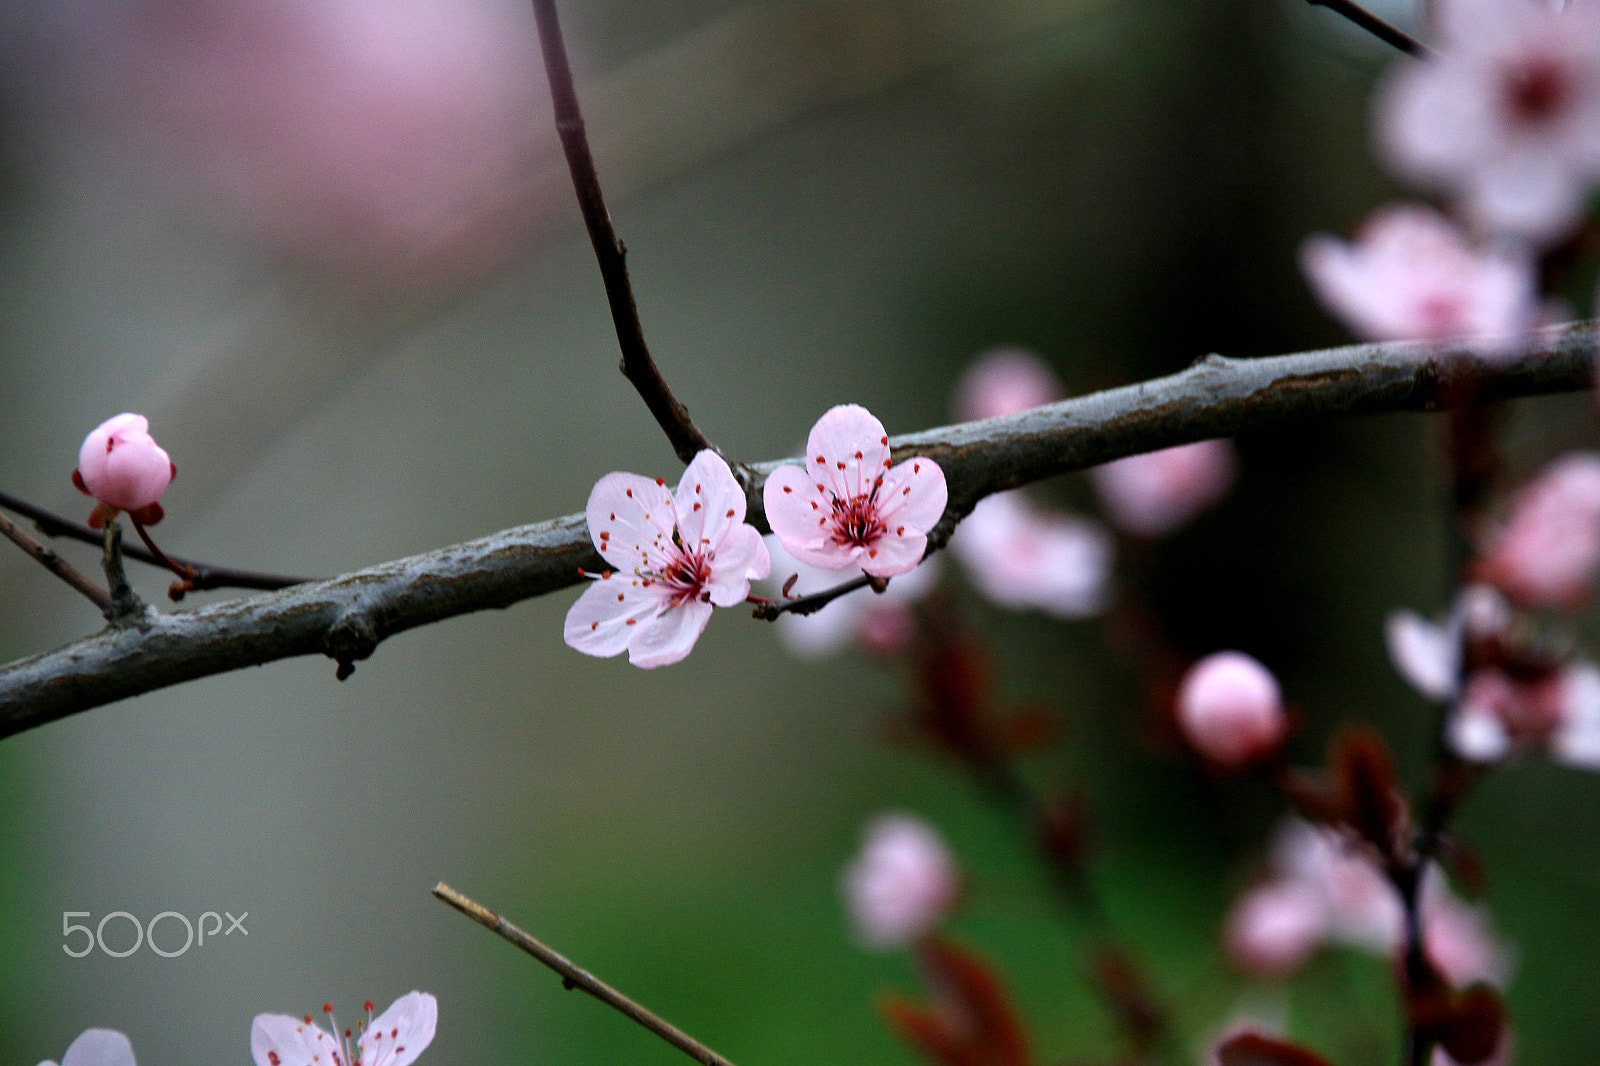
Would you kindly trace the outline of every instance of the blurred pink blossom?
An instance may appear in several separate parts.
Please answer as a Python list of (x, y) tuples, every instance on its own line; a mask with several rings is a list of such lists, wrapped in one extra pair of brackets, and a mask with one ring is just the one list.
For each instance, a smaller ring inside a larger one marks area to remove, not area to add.
[(1437, 51), (1424, 59), (1403, 61), (1378, 95), (1376, 128), (1380, 149), (1397, 171), (1407, 178), (1460, 197), (1470, 219), (1489, 232), (1524, 237), (1544, 244), (1561, 240), (1573, 227), (1600, 172), (1600, 10), (1585, 1), (1558, 6), (1534, 0), (1437, 0)]
[(860, 941), (873, 948), (906, 944), (933, 930), (957, 899), (960, 887), (960, 875), (954, 859), (939, 833), (924, 820), (904, 813), (885, 813), (866, 825), (861, 851), (843, 873), (842, 883), (850, 915)]
[(1236, 651), (1219, 651), (1192, 665), (1180, 683), (1177, 701), (1177, 721), (1185, 737), (1202, 755), (1224, 768), (1238, 768), (1277, 749), (1286, 731), (1288, 722), (1277, 680), (1265, 666), (1249, 655)]
[(986, 419), (1020, 412), (1062, 399), (1061, 384), (1051, 367), (1035, 354), (1020, 348), (1002, 347), (984, 351), (969, 366), (956, 386), (954, 405), (956, 416), (963, 421)]
[(1483, 554), (1479, 566), (1479, 576), (1504, 590), (1512, 598), (1527, 604), (1569, 604), (1586, 599), (1600, 564), (1600, 453), (1580, 450), (1556, 459), (1513, 497), (1509, 514)]
[(1537, 309), (1537, 289), (1533, 260), (1524, 250), (1507, 248), (1475, 250), (1458, 229), (1429, 207), (1397, 203), (1373, 212), (1351, 244), (1322, 234), (1308, 238), (1301, 248), (1301, 265), (1317, 298), (1357, 336), (1366, 340), (1438, 340), (1462, 336), (1476, 337), (1485, 350), (1499, 352), (1513, 346), (1534, 322)]
[(589, 533), (602, 557), (615, 569), (589, 576), (595, 579), (569, 610), (563, 627), (566, 644), (585, 654), (609, 658), (627, 649), (630, 663), (644, 669), (675, 663), (688, 656), (716, 606), (732, 606), (746, 601), (751, 580), (766, 577), (771, 563), (759, 532), (744, 521), (747, 498), (724, 459), (705, 449), (685, 469), (675, 495), (663, 481), (617, 471), (600, 479), (591, 491), (586, 512)]
[(1232, 443), (1226, 440), (1207, 440), (1158, 451), (1134, 455), (1093, 468), (1089, 473), (1113, 522), (1128, 532), (1145, 537), (1157, 537), (1174, 531), (1203, 510), (1219, 501), (1233, 484), (1236, 462)]
[(104, 422), (89, 433), (81, 445), (77, 464), (72, 480), (78, 489), (100, 501), (89, 520), (91, 527), (99, 529), (120, 510), (128, 511), (133, 519), (143, 525), (153, 525), (164, 517), (159, 499), (177, 472), (168, 455), (149, 435), (147, 418), (138, 414), (122, 413)]
[(959, 527), (949, 543), (979, 591), (1002, 607), (1015, 610), (1035, 608), (1058, 618), (1086, 617), (1100, 612), (1105, 606), (1113, 552), (1111, 538), (1099, 524), (1067, 513), (1045, 513), (1018, 490), (985, 497)]
[(764, 488), (765, 512), (773, 531), (794, 558), (825, 570), (858, 568), (873, 576), (889, 577), (912, 571), (925, 555), (928, 533), (942, 516), (948, 498), (944, 475), (937, 462), (915, 455), (893, 466), (886, 432), (881, 422), (858, 404), (831, 407), (814, 425), (808, 437), (805, 466), (781, 465), (767, 478)]
[[(135, 1066), (135, 1059), (129, 1039), (121, 1032), (105, 1029), (87, 1029), (74, 1039), (61, 1061), (61, 1066)], [(56, 1066), (53, 1060), (47, 1060), (38, 1066)]]
[(372, 261), (407, 252), (450, 231), (525, 170), (536, 127), (538, 62), (527, 12), (489, 0), (276, 0), (261, 4), (193, 5), (159, 1), (128, 8), (121, 23), (108, 26), (99, 54), (87, 59), (99, 86), (90, 103), (96, 109), (124, 108), (113, 121), (131, 130), (158, 161), (207, 192), (260, 237), (288, 251)]
[[(859, 589), (837, 599), (810, 615), (783, 614), (774, 622), (779, 638), (791, 652), (802, 658), (815, 658), (834, 653), (853, 641), (876, 653), (891, 654), (906, 649), (918, 633), (912, 606), (934, 588), (942, 568), (939, 556), (930, 556), (913, 570), (891, 580), (884, 594)], [(768, 594), (778, 594), (791, 577), (796, 578), (788, 593), (793, 596), (804, 596), (831, 588), (856, 575), (815, 568), (792, 557), (775, 534), (764, 538), (771, 561)]]
[[(1228, 918), (1226, 940), (1231, 955), (1242, 965), (1259, 973), (1281, 976), (1297, 967), (1321, 941), (1349, 945), (1390, 956), (1401, 948), (1405, 917), (1399, 898), (1370, 853), (1333, 830), (1290, 818), (1279, 826), (1269, 863), (1271, 878), (1242, 895)], [(1430, 869), (1423, 882), (1421, 904), (1424, 935), (1429, 956), (1457, 988), (1481, 981), (1502, 986), (1510, 974), (1510, 957), (1494, 935), (1482, 910), (1460, 901), (1450, 891), (1435, 867)]]

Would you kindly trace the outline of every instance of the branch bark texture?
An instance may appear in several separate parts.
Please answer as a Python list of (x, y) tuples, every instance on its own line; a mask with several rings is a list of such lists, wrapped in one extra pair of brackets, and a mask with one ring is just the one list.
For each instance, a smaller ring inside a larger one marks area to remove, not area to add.
[[(895, 456), (925, 455), (942, 464), (949, 488), (949, 506), (929, 540), (940, 547), (975, 504), (989, 494), (1136, 453), (1322, 418), (1381, 412), (1436, 410), (1471, 395), (1477, 402), (1591, 388), (1597, 336), (1594, 322), (1542, 330), (1522, 357), (1503, 362), (1414, 344), (1361, 345), (1264, 359), (1237, 360), (1211, 356), (1175, 375), (1060, 402), (1017, 415), (938, 428), (892, 439)], [(579, 582), (579, 568), (602, 569), (581, 514), (574, 514), (375, 566), (352, 574), (184, 612), (154, 615), (0, 668), (0, 738), (77, 712), (182, 682), (299, 655), (325, 655), (339, 661), (342, 674), (395, 633), (485, 608), (502, 608)], [(760, 487), (780, 460), (751, 465), (749, 520), (764, 527)]]

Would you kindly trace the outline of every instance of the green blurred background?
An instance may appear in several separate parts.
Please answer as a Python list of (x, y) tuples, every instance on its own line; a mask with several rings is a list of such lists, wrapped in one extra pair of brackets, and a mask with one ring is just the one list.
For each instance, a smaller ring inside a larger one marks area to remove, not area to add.
[[(430, 898), (440, 878), (486, 903), (745, 1066), (919, 1061), (879, 1021), (878, 996), (917, 987), (904, 953), (865, 953), (850, 940), (837, 885), (865, 819), (886, 807), (922, 813), (945, 831), (974, 880), (957, 932), (1002, 967), (1033, 1030), (1040, 1063), (1111, 1053), (1109, 1023), (1079, 974), (1087, 930), (1057, 916), (1023, 840), (945, 765), (885, 741), (908, 696), (899, 674), (856, 653), (802, 664), (738, 611), (719, 615), (688, 662), (653, 674), (574, 654), (558, 637), (569, 593), (397, 636), (339, 685), (330, 661), (296, 660), (205, 680), (90, 712), (0, 743), (0, 1060), (36, 1063), (92, 1024), (125, 1030), (143, 1063), (245, 1061), (253, 1014), (356, 1007), (422, 987), (441, 1000), (431, 1062), (676, 1063), (679, 1055)], [(583, 94), (653, 350), (700, 423), (732, 456), (787, 455), (830, 403), (863, 402), (896, 433), (947, 421), (949, 388), (975, 352), (998, 343), (1032, 347), (1079, 393), (1176, 370), (1209, 351), (1252, 357), (1342, 342), (1301, 284), (1294, 251), (1310, 231), (1342, 232), (1395, 192), (1366, 151), (1367, 94), (1391, 56), (1329, 14), (1291, 0), (794, 0), (784, 3), (614, 1), (563, 5)], [(118, 410), (144, 411), (180, 468), (159, 533), (169, 551), (259, 568), (327, 575), (580, 508), (594, 479), (615, 468), (675, 477), (674, 460), (620, 375), (597, 272), (549, 136), (542, 84), (531, 79), (530, 183), (488, 233), (506, 249), (459, 266), (407, 266), (407, 285), (372, 296), (366, 283), (395, 265), (254, 238), (168, 172), (104, 101), (134, 90), (85, 73), (95, 5), (0, 2), (0, 487), (74, 516), (88, 508), (67, 482), (83, 433)], [(1227, 502), (1166, 542), (1122, 555), (1117, 581), (1144, 596), (1185, 651), (1242, 647), (1272, 666), (1306, 719), (1293, 751), (1313, 761), (1343, 719), (1378, 724), (1414, 785), (1424, 778), (1432, 711), (1389, 671), (1380, 634), (1389, 609), (1437, 610), (1446, 597), (1436, 421), (1398, 416), (1316, 424), (1240, 440), (1241, 478)], [(1028, 765), (1037, 782), (1084, 788), (1097, 815), (1096, 880), (1195, 1048), (1242, 1004), (1284, 1014), (1294, 1034), (1346, 1064), (1393, 1062), (1398, 1024), (1387, 963), (1350, 951), (1326, 951), (1297, 981), (1269, 990), (1230, 971), (1216, 945), (1226, 905), (1257, 868), (1279, 801), (1251, 782), (1216, 782), (1151, 729), (1138, 674), (1097, 625), (999, 613), (962, 590), (952, 568), (949, 585), (992, 643), (1002, 696), (1058, 712), (1065, 744)], [(1471, 800), (1460, 827), (1487, 862), (1489, 905), (1520, 959), (1510, 992), (1521, 1062), (1589, 1063), (1600, 994), (1600, 781), (1531, 762), (1492, 777)], [(63, 955), (61, 912), (249, 911), (248, 930), (173, 959)], [(18, 553), (0, 554), (0, 657), (22, 657), (97, 629), (91, 609)], [(1590, 398), (1518, 404), (1510, 425), (1516, 470), (1592, 438)], [(118, 19), (201, 17), (197, 5), (126, 3)], [(532, 16), (508, 0), (504, 20), (533, 46)], [(1091, 510), (1077, 475), (1049, 491)], [(140, 570), (138, 588), (157, 601), (166, 582)]]

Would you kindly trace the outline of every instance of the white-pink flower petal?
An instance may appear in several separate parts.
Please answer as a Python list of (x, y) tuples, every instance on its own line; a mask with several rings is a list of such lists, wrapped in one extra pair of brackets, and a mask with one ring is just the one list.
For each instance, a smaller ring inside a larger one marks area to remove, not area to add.
[(359, 1066), (410, 1066), (434, 1039), (437, 1023), (437, 1001), (431, 994), (414, 991), (399, 998), (369, 1024), (359, 1040)]
[(263, 1013), (255, 1016), (251, 1029), (251, 1053), (256, 1066), (335, 1066), (337, 1057), (342, 1058), (339, 1042), (330, 1034), (306, 1019), (280, 1014)]

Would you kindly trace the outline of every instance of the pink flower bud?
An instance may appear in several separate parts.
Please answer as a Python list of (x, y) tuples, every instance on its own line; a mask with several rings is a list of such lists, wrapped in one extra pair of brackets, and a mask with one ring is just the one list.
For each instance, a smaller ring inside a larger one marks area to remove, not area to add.
[(931, 930), (957, 898), (960, 878), (954, 859), (936, 830), (919, 818), (898, 812), (879, 816), (867, 826), (861, 853), (844, 872), (843, 885), (850, 914), (860, 940), (869, 946), (884, 947), (913, 941)]
[(169, 456), (148, 434), (148, 420), (140, 414), (124, 413), (106, 421), (89, 433), (81, 446), (73, 481), (80, 490), (97, 499), (101, 505), (91, 517), (90, 525), (98, 529), (119, 510), (126, 510), (140, 524), (150, 525), (160, 520), (162, 512), (158, 501), (177, 471)]
[(1177, 716), (1183, 735), (1203, 756), (1224, 767), (1237, 768), (1277, 748), (1288, 726), (1279, 687), (1273, 675), (1257, 659), (1235, 650), (1212, 654), (1191, 667), (1179, 688)]

